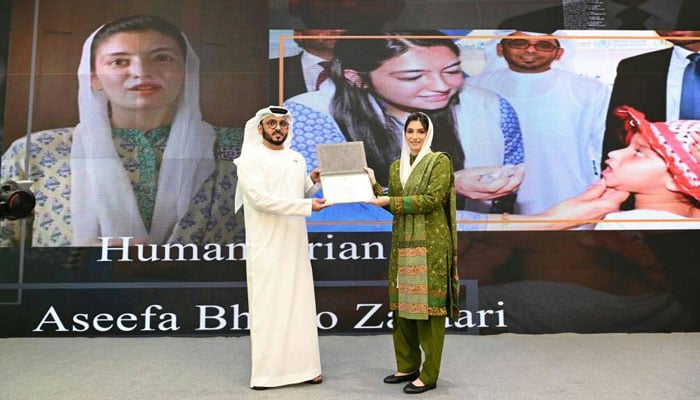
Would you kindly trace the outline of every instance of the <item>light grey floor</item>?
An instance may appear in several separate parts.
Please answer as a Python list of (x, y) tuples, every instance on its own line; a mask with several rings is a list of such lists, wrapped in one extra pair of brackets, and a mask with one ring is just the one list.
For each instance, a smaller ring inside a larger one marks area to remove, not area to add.
[(402, 394), (402, 385), (384, 385), (380, 379), (393, 371), (392, 343), (389, 335), (367, 336), (321, 336), (321, 347), (324, 381), (320, 386), (304, 384), (256, 392), (249, 388), (249, 337), (173, 338), (20, 338), (0, 339), (0, 400), (83, 399), (147, 399), (151, 400), (192, 399), (207, 400), (230, 399), (302, 399), (306, 400), (431, 398), (436, 399), (608, 399), (661, 400), (700, 399), (700, 333), (674, 333), (670, 334), (591, 334), (525, 335), (505, 334), (490, 336), (447, 335), (441, 374), (437, 389), (420, 395)]

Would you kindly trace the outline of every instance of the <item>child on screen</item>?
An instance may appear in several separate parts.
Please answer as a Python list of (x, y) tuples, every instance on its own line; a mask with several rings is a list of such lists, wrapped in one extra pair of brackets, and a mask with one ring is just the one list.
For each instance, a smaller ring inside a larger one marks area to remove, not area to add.
[(635, 194), (635, 206), (633, 210), (610, 213), (604, 218), (605, 222), (596, 224), (596, 229), (700, 229), (700, 221), (688, 220), (700, 218), (700, 166), (692, 154), (695, 145), (693, 136), (700, 132), (700, 120), (686, 120), (651, 123), (646, 120), (644, 114), (631, 107), (625, 106), (617, 109), (615, 114), (625, 120), (628, 146), (624, 148), (610, 152), (607, 167), (602, 173), (608, 187), (629, 192)]

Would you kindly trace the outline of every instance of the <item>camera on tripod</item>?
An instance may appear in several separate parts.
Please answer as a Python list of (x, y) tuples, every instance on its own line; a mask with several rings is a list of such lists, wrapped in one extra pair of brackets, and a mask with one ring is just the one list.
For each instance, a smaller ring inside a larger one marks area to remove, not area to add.
[(25, 218), (31, 215), (36, 203), (35, 195), (29, 189), (33, 181), (21, 181), (17, 182), (9, 180), (0, 185), (0, 219), (4, 219), (13, 220)]

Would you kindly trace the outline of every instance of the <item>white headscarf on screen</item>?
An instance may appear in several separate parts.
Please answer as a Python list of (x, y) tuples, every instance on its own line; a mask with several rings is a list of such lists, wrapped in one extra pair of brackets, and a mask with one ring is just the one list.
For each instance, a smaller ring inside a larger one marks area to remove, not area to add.
[(204, 182), (215, 170), (214, 152), (215, 132), (212, 126), (202, 120), (199, 102), (199, 60), (183, 33), (187, 48), (183, 89), (171, 127), (158, 177), (158, 186), (150, 233), (146, 228), (139, 211), (135, 195), (126, 170), (115, 149), (108, 111), (108, 99), (104, 91), (93, 91), (91, 84), (91, 48), (94, 37), (101, 28), (91, 34), (83, 45), (82, 56), (78, 71), (79, 91), (78, 97), (80, 122), (75, 129), (71, 154), (71, 222), (73, 234), (72, 246), (96, 245), (98, 237), (129, 236), (155, 243), (167, 243), (176, 224), (188, 210), (191, 200)]
[[(263, 140), (262, 136), (258, 130), (261, 121), (267, 116), (272, 115), (279, 117), (284, 117), (290, 125), (287, 136), (282, 146), (286, 149), (290, 147), (292, 141), (293, 131), (293, 118), (290, 112), (285, 107), (279, 106), (268, 106), (257, 111), (255, 115), (245, 123), (244, 136), (240, 156), (234, 160), (234, 164), (238, 167), (241, 159), (251, 149), (263, 145)], [(243, 204), (243, 195), (239, 186), (237, 184), (234, 201), (234, 208), (235, 212), (239, 211)], [(284, 110), (283, 113), (274, 112), (278, 110)]]
[[(516, 30), (497, 30), (492, 34), (497, 37), (491, 40), (485, 44), (484, 49), (485, 66), (480, 73), (486, 73), (508, 68), (507, 60), (497, 54), (497, 46), (504, 37), (516, 32)], [(567, 36), (565, 32), (561, 31), (557, 31), (550, 33), (541, 33), (537, 32), (519, 31), (525, 34), (532, 36), (556, 36), (561, 48), (564, 49), (564, 54), (560, 59), (552, 62), (552, 68), (570, 72), (575, 72), (575, 67), (572, 62), (575, 52), (575, 46), (572, 40), (561, 38)]]
[(402, 147), (400, 159), (400, 181), (403, 187), (405, 187), (406, 183), (415, 167), (427, 154), (432, 153), (431, 146), (433, 138), (433, 125), (431, 120), (426, 114), (419, 113), (425, 115), (428, 121), (428, 127), (425, 140), (413, 163), (410, 162), (411, 151), (406, 140), (405, 129), (404, 132), (402, 142)]

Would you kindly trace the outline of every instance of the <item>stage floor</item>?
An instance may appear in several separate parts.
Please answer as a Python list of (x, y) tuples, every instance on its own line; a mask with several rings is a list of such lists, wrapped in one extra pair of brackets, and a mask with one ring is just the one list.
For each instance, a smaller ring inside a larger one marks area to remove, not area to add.
[[(249, 389), (250, 337), (74, 338), (18, 338), (0, 339), (0, 397), (5, 400), (90, 399), (166, 400), (181, 399), (215, 400), (224, 399), (326, 400), (331, 399), (398, 399), (410, 396), (402, 393), (402, 385), (382, 384), (382, 378), (395, 370), (391, 337), (385, 334), (373, 336), (322, 336), (320, 340), (324, 382), (320, 385), (303, 384), (261, 391)], [(528, 399), (547, 400), (573, 399), (700, 400), (700, 333), (674, 333), (670, 334), (585, 334), (527, 335), (505, 334), (490, 336), (447, 335), (437, 389), (418, 396), (433, 399)]]

